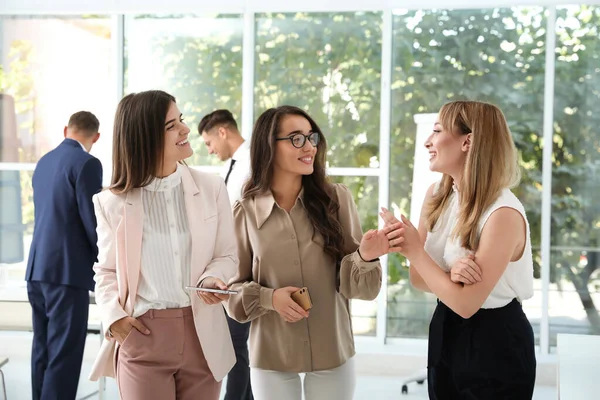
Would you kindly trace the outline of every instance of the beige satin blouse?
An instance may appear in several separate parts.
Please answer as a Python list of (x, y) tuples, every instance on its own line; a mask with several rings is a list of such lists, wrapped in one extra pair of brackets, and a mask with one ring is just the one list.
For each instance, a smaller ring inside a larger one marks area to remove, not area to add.
[[(336, 261), (324, 252), (322, 235), (315, 232), (304, 207), (302, 191), (289, 213), (277, 205), (271, 192), (252, 198), (243, 199), (235, 203), (233, 210), (240, 262), (237, 275), (228, 283), (232, 289), (240, 290), (240, 294), (231, 296), (226, 306), (230, 316), (240, 322), (252, 321), (249, 343), (250, 347), (250, 366), (263, 369), (290, 372), (307, 372), (332, 369), (341, 365), (355, 354), (349, 299), (374, 300), (379, 293), (382, 280), (382, 269), (379, 261), (365, 262), (357, 252), (362, 236), (362, 231), (357, 210), (350, 191), (344, 185), (334, 184), (340, 205), (338, 215), (343, 231), (343, 253), (347, 255), (342, 259), (339, 274), (339, 290), (336, 290)], [(273, 308), (272, 299), (274, 290), (285, 286), (308, 287), (313, 304), (309, 318), (293, 323), (285, 322)]]

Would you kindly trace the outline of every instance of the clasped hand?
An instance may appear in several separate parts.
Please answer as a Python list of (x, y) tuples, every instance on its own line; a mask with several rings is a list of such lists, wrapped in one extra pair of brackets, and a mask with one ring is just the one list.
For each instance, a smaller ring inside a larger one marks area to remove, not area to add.
[[(400, 221), (387, 208), (382, 208), (380, 215), (385, 223), (383, 230), (386, 234), (389, 244), (389, 252), (397, 252), (403, 255), (412, 263), (425, 253), (424, 244), (416, 227), (411, 223), (409, 219), (402, 215)], [(450, 272), (450, 278), (454, 283), (473, 284), (482, 281), (482, 269), (476, 264), (474, 255), (470, 254), (469, 255), (456, 261), (452, 266)]]
[(383, 229), (367, 231), (363, 236), (360, 243), (359, 250), (360, 255), (363, 260), (368, 261), (374, 260), (394, 250), (394, 245), (395, 241), (388, 239), (391, 237), (401, 237), (400, 225), (388, 225)]
[(457, 283), (470, 284), (474, 284), (482, 281), (482, 271), (480, 267), (474, 262), (475, 256), (472, 254), (470, 254), (466, 257), (460, 258), (452, 265), (450, 273), (450, 278), (453, 282)]
[(424, 248), (418, 231), (410, 221), (403, 214), (400, 221), (387, 209), (382, 207), (380, 214), (385, 223), (384, 228), (381, 230), (385, 233), (386, 238), (389, 242), (389, 248), (388, 252), (398, 252), (404, 256), (412, 262), (424, 252)]

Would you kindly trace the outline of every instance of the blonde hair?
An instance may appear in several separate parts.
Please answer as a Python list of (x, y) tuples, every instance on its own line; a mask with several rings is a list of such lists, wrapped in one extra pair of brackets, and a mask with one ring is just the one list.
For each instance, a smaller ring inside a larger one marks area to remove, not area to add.
[[(458, 221), (452, 233), (452, 237), (458, 237), (463, 247), (470, 250), (477, 250), (479, 238), (478, 226), (483, 213), (495, 202), (503, 189), (515, 187), (520, 182), (520, 172), (517, 152), (506, 120), (501, 110), (494, 105), (475, 101), (455, 101), (444, 105), (439, 112), (439, 121), (442, 127), (458, 135), (465, 135), (471, 133), (471, 142), (460, 181)], [(453, 189), (453, 181), (451, 176), (444, 174), (440, 186), (426, 205), (426, 221), (428, 230), (432, 231), (443, 212), (448, 206)]]

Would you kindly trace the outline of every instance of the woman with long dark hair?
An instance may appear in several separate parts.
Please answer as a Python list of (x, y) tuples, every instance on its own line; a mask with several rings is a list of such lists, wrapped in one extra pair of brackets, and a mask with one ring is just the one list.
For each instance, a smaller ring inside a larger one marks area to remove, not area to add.
[(93, 369), (91, 379), (104, 375), (116, 377), (120, 395), (123, 400), (150, 399), (218, 399), (222, 379), (236, 362), (229, 332), (221, 304), (228, 295), (187, 291), (186, 286), (226, 289), (225, 282), (235, 274), (237, 260), (230, 204), (223, 180), (219, 177), (197, 172), (181, 162), (193, 154), (188, 139), (189, 132), (173, 96), (161, 91), (148, 91), (125, 96), (119, 103), (115, 118), (112, 185), (93, 199), (98, 223), (98, 262), (95, 266), (96, 300), (107, 335)]
[[(384, 231), (370, 230), (363, 236), (356, 207), (348, 189), (343, 185), (329, 183), (325, 170), (326, 145), (325, 136), (314, 120), (298, 107), (282, 106), (267, 110), (256, 120), (251, 141), (251, 176), (244, 190), (243, 199), (235, 204), (233, 210), (240, 262), (237, 276), (230, 283), (231, 288), (242, 292), (228, 300), (228, 313), (239, 322), (252, 321), (250, 340), (251, 378), (255, 400), (301, 400), (303, 391), (306, 400), (352, 400), (355, 384), (353, 357), (355, 353), (350, 314), (350, 299), (374, 300), (379, 293), (382, 273), (378, 258), (390, 249)], [(313, 308), (303, 307), (292, 299), (292, 294), (304, 288), (301, 294), (310, 296)], [(304, 390), (298, 373), (305, 373)]]

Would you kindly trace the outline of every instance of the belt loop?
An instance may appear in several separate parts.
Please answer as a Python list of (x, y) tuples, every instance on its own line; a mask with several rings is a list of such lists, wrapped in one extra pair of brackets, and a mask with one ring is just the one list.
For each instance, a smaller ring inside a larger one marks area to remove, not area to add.
[(149, 310), (150, 314), (150, 319), (154, 319), (154, 309), (151, 309)]

